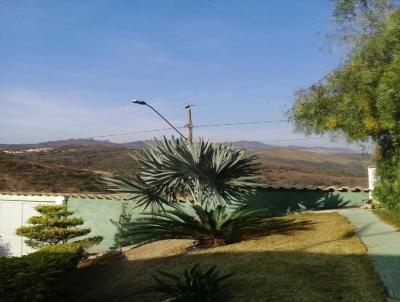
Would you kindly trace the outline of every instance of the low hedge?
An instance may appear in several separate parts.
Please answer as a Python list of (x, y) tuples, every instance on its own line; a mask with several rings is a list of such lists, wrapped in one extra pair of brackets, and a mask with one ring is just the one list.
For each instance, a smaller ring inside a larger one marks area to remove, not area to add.
[(62, 287), (65, 276), (75, 268), (82, 257), (84, 252), (81, 245), (72, 243), (68, 243), (60, 245), (47, 246), (34, 253), (20, 257), (0, 257), (0, 300), (7, 302), (38, 302), (55, 300), (60, 301), (58, 296)]

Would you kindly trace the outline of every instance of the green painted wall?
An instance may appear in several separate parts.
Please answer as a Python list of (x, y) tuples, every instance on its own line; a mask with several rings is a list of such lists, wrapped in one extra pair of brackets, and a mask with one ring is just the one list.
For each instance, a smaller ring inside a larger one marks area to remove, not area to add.
[[(100, 252), (108, 250), (114, 245), (114, 235), (116, 231), (115, 227), (111, 222), (111, 220), (118, 221), (122, 208), (123, 201), (119, 200), (96, 199), (82, 198), (69, 197), (67, 201), (68, 209), (74, 212), (74, 216), (83, 218), (84, 222), (83, 226), (91, 229), (91, 233), (87, 237), (100, 235), (103, 236), (103, 240), (100, 244), (93, 246), (90, 250), (90, 252)], [(81, 240), (84, 237), (80, 237)]]
[(293, 211), (302, 209), (299, 203), (307, 209), (314, 209), (318, 208), (323, 209), (331, 209), (343, 207), (359, 207), (363, 204), (363, 200), (368, 198), (368, 192), (353, 192), (349, 191), (345, 192), (333, 191), (334, 192), (326, 191), (296, 190), (270, 189), (261, 189), (254, 195), (248, 198), (248, 203), (255, 207), (267, 207), (278, 214), (285, 213), (289, 210)]
[[(296, 190), (270, 189), (262, 189), (252, 196), (248, 198), (248, 203), (253, 207), (267, 207), (277, 214), (286, 213), (289, 208), (293, 211), (300, 209), (299, 203), (308, 209), (322, 208), (324, 209), (344, 207), (361, 207), (363, 200), (368, 198), (368, 193), (364, 192), (340, 192), (336, 191), (332, 192), (324, 191)], [(100, 244), (93, 247), (90, 252), (100, 252), (108, 250), (113, 246), (114, 242), (115, 226), (111, 223), (111, 219), (117, 221), (121, 212), (123, 200), (115, 200), (80, 198), (75, 198), (69, 197), (67, 202), (69, 209), (75, 212), (75, 216), (83, 218), (85, 222), (84, 226), (89, 227), (92, 231), (89, 236), (99, 235), (103, 236), (103, 240)]]
[[(300, 209), (299, 203), (308, 209), (322, 208), (359, 207), (362, 205), (364, 199), (368, 199), (368, 193), (364, 192), (342, 192), (336, 191), (332, 192), (326, 191), (296, 190), (280, 189), (261, 189), (254, 195), (248, 198), (248, 203), (253, 207), (268, 207), (277, 214), (286, 213), (288, 209), (294, 211)], [(84, 227), (90, 228), (92, 232), (88, 236), (100, 235), (104, 238), (102, 242), (91, 249), (92, 252), (100, 252), (109, 250), (114, 244), (114, 236), (116, 229), (111, 220), (117, 221), (121, 213), (123, 201), (115, 199), (111, 200), (103, 199), (68, 197), (66, 202), (70, 210), (75, 212), (75, 216), (80, 217), (84, 219)], [(40, 201), (54, 200), (56, 196), (31, 196), (1, 195), (0, 200), (31, 201)]]

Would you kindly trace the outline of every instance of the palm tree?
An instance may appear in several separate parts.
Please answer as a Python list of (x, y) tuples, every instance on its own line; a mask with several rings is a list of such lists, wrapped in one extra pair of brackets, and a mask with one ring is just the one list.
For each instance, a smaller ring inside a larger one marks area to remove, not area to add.
[[(186, 141), (173, 138), (169, 140), (165, 138), (150, 143), (148, 148), (131, 156), (142, 165), (139, 175), (134, 177), (124, 173), (105, 179), (111, 190), (126, 194), (136, 202), (137, 207), (143, 207), (145, 211), (142, 215), (120, 226), (115, 222), (118, 228), (125, 231), (119, 236), (125, 244), (136, 244), (165, 239), (194, 239), (198, 247), (211, 247), (238, 241), (251, 233), (260, 234), (272, 225), (265, 220), (271, 217), (269, 210), (252, 210), (239, 206), (244, 201), (245, 197), (253, 192), (259, 178), (258, 167), (255, 156), (245, 156), (245, 149), (236, 149), (230, 144), (216, 144), (203, 139), (192, 145), (188, 145)], [(183, 200), (186, 206), (181, 206)], [(149, 207), (150, 213), (146, 211)]]
[(138, 206), (151, 207), (154, 211), (167, 205), (172, 206), (177, 203), (178, 198), (198, 204), (228, 204), (241, 202), (253, 189), (259, 176), (258, 165), (255, 161), (256, 156), (245, 156), (245, 149), (236, 149), (230, 144), (217, 144), (202, 139), (197, 143), (189, 146), (185, 140), (173, 138), (169, 140), (165, 137), (161, 140), (156, 140), (148, 145), (147, 149), (132, 155), (133, 159), (140, 163), (142, 167), (139, 175), (133, 177), (123, 172), (116, 176), (106, 179), (109, 189), (116, 192), (128, 194), (130, 198), (136, 201)]
[(299, 230), (308, 229), (308, 223), (300, 222), (295, 222), (294, 219), (284, 219), (274, 218), (269, 209), (252, 209), (245, 206), (235, 207), (223, 205), (211, 206), (210, 208), (189, 203), (183, 206), (180, 206), (157, 213), (144, 213), (140, 217), (126, 222), (123, 226), (123, 231), (120, 235), (125, 241), (131, 245), (143, 244), (161, 240), (176, 239), (192, 239), (194, 248), (209, 248), (237, 242), (258, 236), (266, 235), (273, 232), (278, 232), (285, 234), (295, 230)]
[(234, 274), (233, 273), (223, 274), (214, 266), (204, 269), (198, 264), (195, 264), (191, 269), (187, 269), (183, 272), (183, 276), (179, 275), (175, 275), (168, 272), (159, 271), (159, 276), (152, 275), (156, 284), (147, 288), (142, 292), (149, 293), (158, 292), (164, 295), (162, 302), (217, 302), (230, 301), (230, 290), (231, 284), (229, 281)]

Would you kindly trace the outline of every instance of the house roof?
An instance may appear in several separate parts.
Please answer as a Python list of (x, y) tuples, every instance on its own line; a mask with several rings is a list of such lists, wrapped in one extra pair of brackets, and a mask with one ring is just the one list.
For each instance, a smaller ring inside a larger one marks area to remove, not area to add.
[(0, 192), (0, 197), (3, 196), (9, 195), (18, 196), (38, 196), (55, 197), (59, 196), (77, 198), (97, 199), (118, 200), (124, 200), (126, 199), (123, 195), (119, 194), (113, 194), (91, 193), (57, 193), (37, 192)]
[[(120, 194), (113, 194), (91, 193), (57, 193), (35, 192), (0, 192), (0, 197), (5, 195), (20, 196), (60, 196), (76, 198), (98, 199), (115, 200), (127, 200), (126, 195)], [(314, 191), (323, 191), (332, 192), (336, 191), (341, 192), (369, 192), (370, 190), (364, 187), (353, 187), (345, 186), (341, 187), (333, 186), (282, 186), (262, 184), (257, 187), (262, 189), (283, 190), (291, 190)]]
[(300, 190), (321, 191), (329, 191), (334, 192), (332, 191), (347, 192), (368, 192), (371, 190), (368, 188), (363, 187), (355, 186), (357, 187), (343, 186), (342, 187), (336, 186), (284, 186), (272, 185), (262, 184), (258, 187), (265, 189), (286, 190)]

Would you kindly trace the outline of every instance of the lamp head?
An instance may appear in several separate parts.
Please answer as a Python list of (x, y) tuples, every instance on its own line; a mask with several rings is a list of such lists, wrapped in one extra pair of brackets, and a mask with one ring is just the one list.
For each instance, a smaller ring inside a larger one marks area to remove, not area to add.
[(132, 100), (131, 102), (136, 104), (143, 105), (147, 105), (147, 103), (143, 101), (139, 100)]

